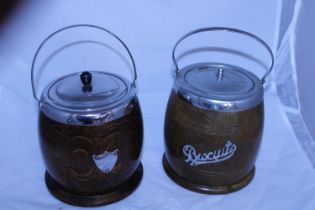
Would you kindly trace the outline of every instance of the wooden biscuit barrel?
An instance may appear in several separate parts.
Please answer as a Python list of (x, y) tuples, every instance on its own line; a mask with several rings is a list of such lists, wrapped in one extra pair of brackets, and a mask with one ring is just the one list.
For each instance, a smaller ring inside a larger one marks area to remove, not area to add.
[[(138, 187), (143, 175), (143, 168), (140, 161), (143, 142), (143, 124), (141, 111), (136, 92), (136, 81), (137, 77), (134, 59), (124, 42), (113, 33), (101, 27), (92, 25), (73, 25), (58, 30), (46, 38), (39, 47), (34, 57), (32, 68), (32, 85), (34, 98), (38, 101), (39, 113), (38, 129), (41, 148), (47, 170), (45, 176), (46, 185), (53, 196), (64, 202), (74, 205), (83, 206), (97, 206), (109, 204), (122, 199), (129, 195)], [(92, 70), (68, 74), (54, 80), (45, 87), (39, 99), (35, 86), (35, 65), (38, 54), (47, 41), (59, 33), (63, 31), (81, 27), (91, 29), (96, 29), (111, 35), (119, 41), (130, 56), (133, 68), (134, 77), (132, 82), (119, 75), (105, 71)]]
[[(236, 29), (217, 27), (213, 28), (204, 28), (193, 31), (182, 37), (176, 44), (173, 51), (173, 58), (176, 69), (176, 76), (167, 106), (164, 129), (165, 151), (163, 158), (163, 165), (166, 172), (173, 181), (186, 188), (198, 192), (212, 194), (222, 194), (238, 190), (247, 185), (253, 178), (255, 171), (255, 161), (258, 153), (262, 138), (264, 123), (264, 103), (263, 96), (264, 90), (263, 85), (265, 78), (270, 72), (273, 66), (273, 56), (267, 44), (257, 37), (247, 32)], [(260, 42), (270, 53), (272, 61), (269, 71), (260, 79), (252, 73), (240, 67), (224, 63), (207, 62), (190, 65), (180, 69), (175, 58), (175, 51), (178, 44), (186, 38), (194, 34), (209, 31), (227, 31), (249, 36)]]

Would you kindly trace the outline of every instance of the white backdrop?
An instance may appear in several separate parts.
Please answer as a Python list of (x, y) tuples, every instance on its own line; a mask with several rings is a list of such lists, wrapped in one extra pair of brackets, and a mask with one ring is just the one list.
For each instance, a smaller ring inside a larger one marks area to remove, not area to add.
[[(0, 126), (1, 145), (0, 150), (1, 171), (0, 176), (0, 206), (4, 209), (78, 209), (54, 199), (46, 189), (43, 177), (45, 167), (41, 158), (37, 134), (37, 112), (32, 95), (30, 81), (30, 70), (33, 54), (43, 38), (55, 30), (71, 24), (88, 23), (105, 27), (114, 32), (124, 40), (133, 54), (138, 68), (138, 91), (143, 113), (145, 134), (142, 161), (144, 165), (144, 178), (138, 190), (123, 201), (101, 208), (108, 209), (228, 209), (314, 209), (315, 201), (312, 197), (315, 191), (315, 182), (314, 169), (304, 153), (283, 113), (281, 104), (273, 88), (265, 88), (266, 113), (264, 137), (256, 166), (257, 173), (252, 183), (241, 191), (226, 195), (212, 196), (190, 192), (174, 184), (165, 174), (161, 165), (161, 158), (164, 150), (163, 139), (163, 127), (164, 115), (168, 94), (172, 85), (172, 74), (171, 50), (177, 39), (185, 33), (198, 27), (211, 26), (225, 26), (239, 28), (253, 33), (264, 39), (275, 51), (278, 44), (281, 4), (281, 0), (214, 0), (186, 1), (175, 0), (135, 1), (100, 0), (86, 1), (81, 0), (31, 1), (20, 2), (11, 15), (0, 27), (0, 98), (2, 119)], [(57, 72), (61, 74), (80, 68), (98, 68), (111, 69), (125, 75), (126, 64), (113, 53), (96, 48), (94, 53), (81, 52), (88, 58), (82, 59), (79, 49), (75, 49), (56, 57), (45, 70), (48, 74), (42, 78), (41, 88)], [(256, 47), (243, 46), (241, 50), (253, 51), (265, 58)], [(61, 45), (69, 39), (63, 39), (54, 41), (51, 46)], [(273, 87), (274, 81), (269, 77), (269, 87)], [(186, 59), (183, 64), (197, 61)], [(119, 45), (111, 43), (120, 50)], [(250, 64), (249, 68), (255, 70)]]
[[(145, 1), (127, 1), (101, 0), (85, 1), (81, 0), (55, 1), (44, 1), (22, 1), (10, 18), (1, 28), (0, 40), (1, 44), (1, 63), (2, 69), (14, 69), (19, 76), (11, 79), (18, 82), (22, 87), (29, 87), (29, 81), (21, 78), (29, 77), (29, 71), (32, 58), (36, 48), (45, 36), (62, 27), (73, 24), (82, 23), (89, 23), (105, 27), (114, 32), (124, 40), (130, 48), (135, 58), (139, 72), (139, 89), (141, 93), (169, 91), (172, 81), (170, 72), (171, 64), (171, 50), (177, 39), (185, 33), (196, 28), (208, 26), (226, 26), (240, 28), (258, 35), (273, 47), (277, 39), (275, 35), (278, 1), (276, 0), (261, 1), (239, 0), (235, 1), (221, 0), (186, 1), (171, 0)], [(31, 98), (31, 91), (27, 91), (27, 98)]]

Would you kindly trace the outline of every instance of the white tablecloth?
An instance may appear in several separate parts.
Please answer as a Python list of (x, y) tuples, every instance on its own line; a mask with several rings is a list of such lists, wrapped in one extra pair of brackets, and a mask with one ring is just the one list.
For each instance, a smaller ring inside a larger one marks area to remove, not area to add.
[[(163, 141), (163, 130), (164, 114), (168, 93), (164, 92), (152, 94), (139, 94), (143, 112), (145, 134), (142, 161), (144, 168), (144, 176), (140, 186), (136, 191), (124, 200), (103, 208), (108, 209), (203, 209), (208, 208), (221, 210), (226, 209), (314, 209), (315, 203), (314, 195), (315, 189), (315, 171), (298, 142), (289, 124), (284, 118), (277, 96), (269, 90), (265, 96), (265, 126), (262, 144), (256, 164), (256, 174), (252, 182), (240, 191), (225, 195), (205, 195), (188, 191), (173, 183), (163, 171), (161, 160), (164, 148)], [(44, 175), (45, 167), (42, 160), (38, 142), (36, 120), (37, 114), (34, 106), (28, 101), (21, 100), (19, 96), (4, 87), (0, 93), (2, 108), (1, 114), (2, 118), (1, 125), (1, 177), (0, 181), (1, 209), (77, 209), (79, 208), (62, 203), (50, 195), (46, 188), (44, 181)]]

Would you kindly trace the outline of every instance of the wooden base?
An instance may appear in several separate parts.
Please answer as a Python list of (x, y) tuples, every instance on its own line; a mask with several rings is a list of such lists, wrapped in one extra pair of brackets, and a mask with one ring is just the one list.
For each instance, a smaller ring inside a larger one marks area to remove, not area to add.
[(254, 176), (255, 172), (255, 167), (251, 170), (249, 174), (244, 177), (243, 179), (236, 183), (230, 185), (220, 186), (212, 186), (195, 183), (180, 176), (171, 168), (164, 154), (163, 156), (163, 165), (164, 169), (167, 174), (174, 182), (183, 187), (189, 190), (201, 193), (208, 194), (224, 194), (232, 192), (239, 190), (247, 185), (251, 181)]
[(46, 171), (45, 175), (45, 179), (47, 187), (51, 194), (58, 199), (66, 203), (77, 206), (92, 207), (98, 206), (107, 205), (120, 200), (126, 197), (136, 190), (141, 181), (143, 174), (143, 167), (141, 163), (140, 163), (136, 171), (128, 180), (118, 187), (113, 191), (109, 192), (108, 191), (100, 194), (90, 195), (83, 195), (70, 192), (64, 188), (59, 184), (51, 177), (47, 171)]

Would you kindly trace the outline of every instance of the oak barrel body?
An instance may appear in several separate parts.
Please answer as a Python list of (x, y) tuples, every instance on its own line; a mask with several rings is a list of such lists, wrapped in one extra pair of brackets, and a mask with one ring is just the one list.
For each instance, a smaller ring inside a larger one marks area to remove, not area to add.
[(190, 104), (185, 101), (172, 90), (168, 103), (165, 120), (165, 143), (166, 147), (164, 159), (164, 166), (168, 174), (176, 182), (189, 189), (205, 193), (225, 193), (237, 190), (249, 183), (254, 173), (254, 165), (261, 141), (263, 128), (264, 114), (263, 101), (257, 105), (247, 110), (235, 112), (224, 112), (201, 109)]
[[(137, 185), (141, 178), (130, 180), (133, 175), (141, 170), (142, 177), (142, 167), (140, 161), (141, 152), (143, 140), (143, 130), (142, 117), (140, 107), (137, 100), (132, 110), (127, 114), (119, 118), (101, 125), (89, 126), (85, 126), (66, 124), (55, 121), (51, 119), (41, 112), (39, 118), (39, 125), (40, 143), (44, 159), (46, 164), (49, 177), (61, 188), (76, 195), (82, 195), (84, 199), (88, 196), (105, 194), (116, 190), (120, 188), (124, 185)], [(79, 198), (73, 199), (63, 193), (53, 192), (53, 194), (63, 201), (76, 205), (87, 206), (95, 206), (115, 201), (122, 198), (131, 193), (129, 188), (126, 191), (116, 192), (114, 196), (108, 196), (98, 200), (99, 196), (93, 201), (80, 202)], [(55, 190), (49, 185), (50, 191)]]

